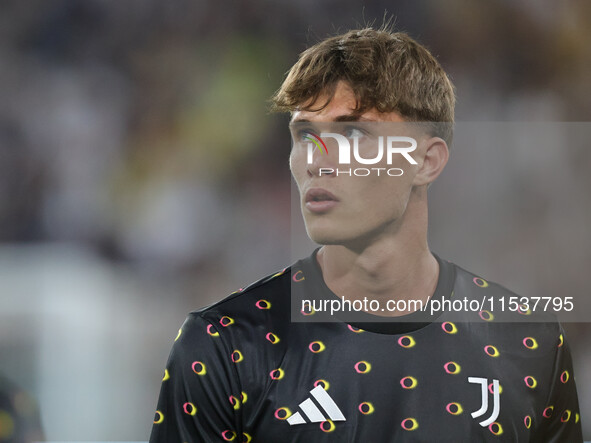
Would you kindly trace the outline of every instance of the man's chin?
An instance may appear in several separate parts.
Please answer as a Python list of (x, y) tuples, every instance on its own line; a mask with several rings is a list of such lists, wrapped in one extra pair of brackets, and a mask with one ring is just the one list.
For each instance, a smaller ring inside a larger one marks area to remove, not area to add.
[(335, 234), (334, 232), (323, 232), (308, 230), (308, 235), (312, 241), (318, 244), (323, 245), (343, 245), (350, 241), (347, 236)]
[(344, 231), (334, 232), (334, 230), (316, 229), (307, 229), (308, 235), (311, 240), (320, 245), (327, 246), (338, 245), (353, 250), (361, 251), (374, 242), (380, 237), (375, 235), (375, 231), (365, 232), (365, 233), (356, 231), (342, 232)]

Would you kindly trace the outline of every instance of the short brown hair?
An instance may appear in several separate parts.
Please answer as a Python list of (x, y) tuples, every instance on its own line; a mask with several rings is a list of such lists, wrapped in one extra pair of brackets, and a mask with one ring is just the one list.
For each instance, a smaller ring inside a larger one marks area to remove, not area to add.
[[(429, 51), (406, 34), (382, 29), (365, 28), (328, 38), (302, 52), (296, 64), (290, 69), (284, 82), (271, 99), (272, 110), (276, 112), (292, 112), (296, 110), (314, 111), (323, 109), (333, 97), (337, 82), (342, 79), (351, 86), (357, 98), (356, 114), (372, 109), (383, 113), (396, 111), (410, 121), (433, 122), (431, 133), (451, 143), (455, 101), (453, 85), (441, 66)], [(311, 109), (311, 105), (323, 93), (328, 94), (329, 100), (317, 109)]]

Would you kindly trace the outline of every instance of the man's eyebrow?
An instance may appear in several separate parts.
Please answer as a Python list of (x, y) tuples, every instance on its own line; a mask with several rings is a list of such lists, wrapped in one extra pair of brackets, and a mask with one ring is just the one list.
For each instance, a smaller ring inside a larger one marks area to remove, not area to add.
[(367, 119), (358, 114), (346, 114), (348, 115), (343, 115), (336, 117), (334, 121), (337, 122), (347, 122), (366, 121), (371, 121)]
[[(375, 120), (368, 118), (366, 118), (358, 114), (345, 114), (336, 117), (332, 122), (357, 122), (355, 121), (364, 122), (374, 122)], [(291, 121), (290, 124), (297, 123), (301, 123), (310, 122), (310, 120), (303, 118), (298, 118)]]

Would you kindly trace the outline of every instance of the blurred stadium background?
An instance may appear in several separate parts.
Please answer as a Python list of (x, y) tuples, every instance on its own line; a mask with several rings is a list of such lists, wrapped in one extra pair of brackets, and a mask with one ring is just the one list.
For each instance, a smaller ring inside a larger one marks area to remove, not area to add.
[[(127, 0), (5, 0), (0, 5), (0, 372), (27, 390), (38, 400), (47, 440), (147, 440), (164, 367), (174, 337), (187, 312), (213, 302), (253, 280), (290, 264), (292, 259), (290, 229), (290, 179), (287, 162), (290, 143), (286, 116), (268, 115), (267, 101), (301, 50), (325, 36), (375, 21), (380, 24), (385, 10), (396, 18), (396, 29), (404, 30), (433, 50), (458, 88), (458, 121), (591, 122), (591, 3), (584, 1), (448, 1), (256, 0), (238, 2)], [(586, 147), (519, 157), (510, 169), (493, 169), (474, 154), (451, 166), (432, 190), (431, 245), (440, 255), (526, 295), (589, 294), (591, 151)], [(591, 439), (591, 329), (588, 322), (565, 324), (574, 355), (586, 439)]]

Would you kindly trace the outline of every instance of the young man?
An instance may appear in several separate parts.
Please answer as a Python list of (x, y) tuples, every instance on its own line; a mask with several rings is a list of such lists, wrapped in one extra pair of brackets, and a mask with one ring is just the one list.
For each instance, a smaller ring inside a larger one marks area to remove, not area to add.
[[(523, 322), (537, 316), (527, 310), (500, 316), (486, 310), (466, 311), (452, 318), (432, 308), (457, 300), (491, 300), (515, 295), (502, 287), (478, 277), (432, 254), (427, 245), (427, 189), (446, 165), (454, 112), (453, 86), (431, 53), (404, 34), (365, 28), (327, 39), (303, 52), (274, 98), (275, 109), (292, 112), (293, 145), (289, 163), (300, 193), (302, 211), (309, 236), (323, 247), (288, 269), (268, 277), (210, 307), (191, 314), (180, 329), (166, 369), (150, 442), (199, 442), (203, 441), (286, 442), (505, 441), (582, 442), (579, 409), (570, 355), (558, 322)], [(320, 312), (329, 305), (347, 306), (345, 301), (364, 308), (355, 315)], [(352, 146), (354, 162), (347, 151)]]

